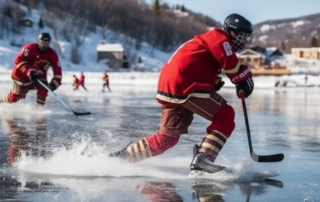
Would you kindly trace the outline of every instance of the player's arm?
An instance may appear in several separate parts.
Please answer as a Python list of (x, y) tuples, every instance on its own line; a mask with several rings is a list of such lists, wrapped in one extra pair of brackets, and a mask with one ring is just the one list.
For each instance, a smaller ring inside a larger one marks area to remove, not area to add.
[(252, 79), (252, 74), (250, 68), (246, 65), (241, 65), (239, 60), (236, 54), (233, 50), (231, 46), (231, 44), (229, 40), (225, 40), (220, 43), (220, 48), (216, 54), (217, 58), (219, 58), (219, 63), (221, 64), (222, 68), (226, 74), (233, 84), (235, 84), (236, 88), (236, 92), (238, 97), (241, 98), (241, 94), (243, 93), (246, 98), (252, 94), (254, 87), (254, 83)]
[(16, 57), (14, 61), (15, 67), (16, 68), (23, 74), (29, 77), (29, 79), (33, 82), (37, 82), (37, 79), (39, 79), (39, 77), (36, 71), (36, 68), (28, 61), (32, 61), (32, 47), (28, 45), (24, 45), (21, 50)]
[(62, 68), (58, 57), (56, 53), (54, 52), (52, 52), (51, 57), (51, 65), (53, 73), (53, 76), (50, 82), (49, 83), (48, 87), (53, 91), (57, 89), (61, 84), (62, 76)]
[(237, 95), (240, 99), (243, 92), (246, 99), (253, 91), (254, 87), (254, 83), (252, 79), (252, 74), (250, 68), (246, 65), (240, 65), (240, 63), (238, 63), (236, 67), (232, 69), (225, 71), (227, 76), (228, 76), (233, 84), (235, 84), (236, 88)]

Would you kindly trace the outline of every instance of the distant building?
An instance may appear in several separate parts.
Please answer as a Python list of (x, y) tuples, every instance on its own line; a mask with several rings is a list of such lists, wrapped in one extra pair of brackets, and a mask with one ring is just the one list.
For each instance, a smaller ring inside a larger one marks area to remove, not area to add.
[(108, 65), (111, 67), (117, 68), (122, 67), (123, 54), (124, 50), (123, 46), (121, 44), (111, 43), (107, 43), (104, 41), (100, 41), (100, 42), (97, 46), (96, 51), (97, 49), (97, 61), (104, 60), (104, 59), (108, 61)]
[(291, 54), (295, 56), (300, 58), (315, 59), (320, 59), (320, 47), (313, 47), (311, 48), (292, 48), (291, 50)]
[(246, 64), (250, 67), (253, 74), (256, 75), (283, 75), (290, 74), (290, 70), (286, 69), (286, 67), (279, 64), (275, 62), (274, 61), (280, 57), (284, 57), (282, 53), (278, 48), (274, 47), (269, 47), (265, 48), (261, 47), (257, 46), (259, 47), (253, 47), (245, 50), (237, 54), (238, 57), (241, 64)]
[(259, 52), (253, 50), (249, 48), (237, 54), (238, 57), (241, 64), (246, 64), (250, 66), (255, 68), (259, 68), (264, 65), (265, 65), (266, 56), (263, 54)]
[(18, 25), (21, 26), (29, 27), (33, 27), (33, 21), (32, 21), (29, 19), (21, 19), (18, 21)]
[(269, 60), (273, 60), (275, 58), (282, 57), (284, 56), (282, 52), (276, 47), (268, 47), (266, 48), (264, 53), (267, 59)]

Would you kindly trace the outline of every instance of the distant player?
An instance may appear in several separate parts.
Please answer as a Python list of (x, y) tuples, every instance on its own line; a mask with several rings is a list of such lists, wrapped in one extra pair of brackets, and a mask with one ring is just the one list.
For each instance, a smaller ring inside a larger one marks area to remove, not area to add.
[(159, 78), (158, 85), (157, 100), (162, 106), (162, 108), (159, 131), (128, 146), (124, 149), (110, 154), (110, 157), (118, 157), (132, 162), (136, 162), (150, 157), (159, 155), (176, 145), (181, 135), (188, 133), (188, 128), (191, 124), (193, 119), (193, 114), (197, 114), (211, 122), (206, 129), (207, 134), (203, 139), (199, 146), (195, 145), (194, 152), (194, 157), (190, 166), (190, 170), (199, 170), (211, 173), (216, 172), (224, 168), (215, 164), (215, 160), (229, 137), (230, 137), (235, 127), (235, 112), (232, 106), (228, 105), (226, 100), (216, 92), (225, 84), (219, 75), (223, 70), (227, 76), (236, 88), (236, 93), (239, 98), (243, 95), (247, 98), (253, 92), (254, 86), (250, 69), (245, 65), (240, 64), (239, 60), (236, 53), (248, 48), (252, 41), (253, 37), (253, 28), (251, 23), (241, 15), (237, 14), (231, 14), (225, 18), (223, 29), (215, 28), (202, 34), (196, 35), (190, 40), (186, 42), (178, 48), (163, 66)]
[[(24, 45), (21, 50), (16, 57), (14, 61), (14, 65), (11, 76), (13, 80), (13, 86), (11, 92), (1, 97), (0, 102), (13, 103), (17, 102), (21, 99), (24, 99), (29, 90), (37, 90), (37, 97), (36, 102), (37, 106), (44, 106), (48, 92), (44, 87), (39, 84), (37, 80), (40, 79), (43, 83), (47, 84), (50, 90), (54, 91), (61, 85), (62, 73), (62, 69), (59, 60), (58, 56), (54, 50), (50, 47), (51, 37), (49, 33), (41, 33), (38, 37), (38, 43), (33, 43)], [(53, 71), (53, 76), (51, 80), (48, 85), (47, 79), (47, 70), (51, 67)]]
[(111, 91), (111, 90), (109, 86), (109, 76), (106, 71), (103, 71), (103, 76), (102, 77), (103, 83), (103, 87), (102, 92), (106, 91), (105, 90), (105, 87), (107, 87), (110, 93)]
[(78, 84), (77, 88), (78, 90), (78, 86), (82, 86), (85, 91), (87, 91), (87, 90), (85, 86), (85, 77), (83, 72), (80, 73), (80, 79), (79, 77)]
[(74, 88), (73, 90), (78, 90), (79, 83), (79, 79), (75, 76), (77, 75), (73, 75), (74, 80), (73, 78), (73, 84), (72, 84)]

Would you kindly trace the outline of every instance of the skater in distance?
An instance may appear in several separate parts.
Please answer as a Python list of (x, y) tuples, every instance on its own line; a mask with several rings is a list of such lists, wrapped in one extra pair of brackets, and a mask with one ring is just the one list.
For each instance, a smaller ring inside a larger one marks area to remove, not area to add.
[(103, 87), (102, 92), (105, 92), (105, 87), (107, 87), (110, 93), (111, 91), (111, 90), (109, 86), (109, 76), (106, 70), (102, 72), (104, 73), (103, 74), (102, 78), (103, 82)]
[(252, 74), (249, 67), (240, 63), (236, 53), (244, 50), (249, 47), (253, 39), (253, 28), (251, 22), (239, 14), (231, 14), (225, 18), (223, 28), (215, 28), (209, 31), (195, 36), (190, 40), (181, 45), (173, 54), (163, 66), (159, 78), (157, 95), (156, 96), (157, 100), (162, 106), (159, 131), (125, 147), (124, 149), (110, 154), (109, 156), (121, 158), (131, 162), (137, 162), (147, 158), (161, 154), (176, 145), (182, 134), (187, 134), (193, 119), (193, 114), (197, 114), (211, 122), (206, 129), (206, 134), (199, 146), (195, 145), (193, 159), (190, 166), (190, 170), (199, 170), (211, 173), (224, 169), (220, 166), (215, 164), (215, 160), (229, 137), (230, 137), (235, 127), (235, 111), (222, 96), (217, 93), (224, 84), (219, 75), (223, 71), (235, 86), (237, 95), (240, 99), (243, 93), (246, 98), (253, 92), (254, 86), (252, 78)]

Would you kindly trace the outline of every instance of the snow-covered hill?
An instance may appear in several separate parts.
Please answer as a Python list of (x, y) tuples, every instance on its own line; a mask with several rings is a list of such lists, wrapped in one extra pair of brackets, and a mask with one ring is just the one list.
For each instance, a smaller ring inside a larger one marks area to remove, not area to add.
[[(163, 52), (153, 48), (147, 44), (143, 42), (141, 49), (137, 50), (126, 43), (125, 38), (116, 33), (108, 30), (105, 41), (109, 42), (125, 44), (125, 50), (142, 59), (142, 64), (132, 62), (130, 70), (116, 70), (107, 66), (105, 62), (97, 62), (97, 56), (96, 47), (101, 39), (101, 35), (98, 27), (96, 33), (91, 33), (85, 37), (84, 42), (79, 51), (81, 55), (81, 60), (80, 64), (74, 64), (70, 62), (71, 43), (61, 38), (57, 40), (52, 30), (48, 27), (40, 29), (36, 26), (30, 28), (26, 27), (21, 34), (16, 34), (4, 39), (0, 39), (0, 81), (11, 81), (10, 74), (13, 65), (13, 61), (16, 55), (19, 51), (21, 47), (9, 45), (12, 44), (18, 44), (22, 45), (26, 43), (36, 42), (40, 32), (49, 32), (52, 36), (52, 41), (51, 46), (56, 50), (59, 55), (62, 66), (64, 72), (63, 77), (63, 83), (72, 83), (72, 74), (78, 74), (82, 70), (85, 74), (87, 83), (101, 82), (101, 74), (104, 69), (109, 72), (112, 83), (124, 83), (129, 84), (148, 83), (156, 84), (159, 72), (164, 62), (170, 57), (172, 53)], [(291, 70), (293, 74), (299, 74), (288, 78), (288, 76), (282, 77), (261, 77), (254, 79), (258, 81), (256, 86), (273, 86), (278, 81), (281, 83), (291, 80), (296, 80), (296, 82), (289, 82), (288, 85), (295, 85), (302, 86), (306, 84), (304, 78), (307, 73), (309, 85), (316, 86), (320, 84), (318, 77), (320, 70), (320, 61), (317, 60), (303, 59), (296, 58), (290, 55), (285, 55), (285, 57), (279, 62)], [(36, 22), (40, 16), (38, 11), (32, 11), (28, 18)], [(226, 79), (226, 86), (234, 86)]]

